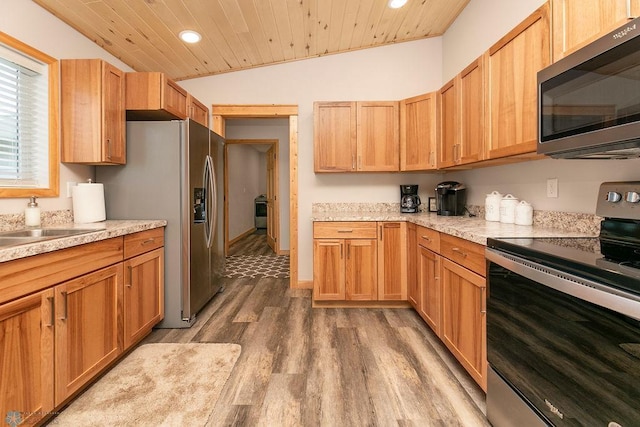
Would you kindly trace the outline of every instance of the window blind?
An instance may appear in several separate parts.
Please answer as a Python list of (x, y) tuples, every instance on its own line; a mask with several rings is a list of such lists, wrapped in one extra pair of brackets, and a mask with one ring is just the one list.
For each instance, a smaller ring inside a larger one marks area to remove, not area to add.
[(48, 186), (48, 78), (47, 67), (39, 62), (0, 44), (0, 186), (7, 187), (35, 188)]

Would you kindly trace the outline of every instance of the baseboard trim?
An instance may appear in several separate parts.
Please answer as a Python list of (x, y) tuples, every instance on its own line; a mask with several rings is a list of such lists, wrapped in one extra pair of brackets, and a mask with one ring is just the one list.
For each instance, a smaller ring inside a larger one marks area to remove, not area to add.
[(250, 229), (233, 239), (229, 241), (229, 245), (232, 245), (242, 239), (254, 233), (257, 229), (255, 227)]
[(312, 307), (315, 308), (411, 308), (409, 301), (312, 301)]
[(299, 281), (296, 283), (291, 283), (290, 286), (291, 289), (313, 289), (313, 281)]

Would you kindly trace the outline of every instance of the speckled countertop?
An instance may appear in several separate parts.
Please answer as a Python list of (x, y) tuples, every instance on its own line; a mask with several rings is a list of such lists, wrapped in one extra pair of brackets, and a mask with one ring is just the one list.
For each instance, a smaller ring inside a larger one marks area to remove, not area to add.
[[(434, 213), (425, 213), (403, 214), (395, 212), (375, 211), (322, 211), (312, 213), (312, 221), (407, 221), (480, 244), (486, 245), (487, 238), (528, 237), (592, 237), (598, 235), (598, 230), (592, 227), (578, 227), (574, 230), (557, 227), (536, 225), (526, 226), (487, 221), (480, 217), (473, 217), (461, 216), (451, 217), (439, 216)], [(562, 217), (557, 220), (563, 222)]]
[(16, 246), (0, 247), (0, 262), (8, 261), (48, 252), (97, 241), (125, 235), (156, 228), (166, 226), (167, 222), (164, 220), (108, 220), (103, 222), (88, 224), (82, 224), (66, 223), (47, 226), (47, 228), (78, 229), (88, 229), (93, 231), (87, 233), (55, 238), (48, 240), (24, 244)]

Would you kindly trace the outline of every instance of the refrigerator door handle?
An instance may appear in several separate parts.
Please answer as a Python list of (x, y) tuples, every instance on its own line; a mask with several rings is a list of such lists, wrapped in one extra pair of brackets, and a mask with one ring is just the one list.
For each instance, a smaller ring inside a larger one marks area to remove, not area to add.
[(213, 215), (213, 220), (211, 223), (211, 230), (209, 238), (211, 242), (211, 245), (213, 245), (214, 234), (216, 229), (218, 216), (218, 192), (217, 185), (215, 177), (215, 165), (211, 156), (209, 156), (210, 166), (209, 170), (211, 175), (210, 178), (212, 193), (211, 205), (212, 207), (211, 211)]
[(207, 248), (210, 248), (212, 244), (212, 238), (215, 216), (212, 219), (212, 211), (214, 211), (214, 206), (216, 194), (215, 193), (215, 184), (213, 178), (213, 162), (211, 156), (207, 155), (205, 160), (204, 179), (204, 183), (206, 190), (209, 194), (206, 206), (205, 227), (205, 237)]

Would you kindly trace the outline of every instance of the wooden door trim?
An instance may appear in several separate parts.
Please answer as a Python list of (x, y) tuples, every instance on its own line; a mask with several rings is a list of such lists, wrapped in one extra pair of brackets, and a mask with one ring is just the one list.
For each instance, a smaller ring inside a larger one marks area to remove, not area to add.
[(289, 190), (290, 214), (289, 222), (290, 238), (290, 287), (295, 288), (303, 287), (308, 289), (312, 283), (298, 283), (298, 105), (217, 105), (213, 104), (212, 109), (212, 129), (224, 137), (225, 119), (230, 118), (283, 118), (289, 116), (289, 179), (290, 183)]
[[(269, 145), (275, 147), (276, 161), (275, 166), (274, 179), (279, 180), (278, 168), (279, 156), (279, 152), (278, 147), (279, 143), (279, 139), (229, 139), (225, 140), (224, 153), (224, 164), (228, 165), (228, 147), (232, 145), (254, 145), (258, 144), (265, 145)], [(229, 203), (228, 201), (229, 187), (228, 168), (224, 168), (224, 244), (224, 252), (227, 257), (232, 240), (229, 234)], [(279, 226), (276, 226), (276, 254), (281, 256)], [(277, 224), (279, 220), (279, 203), (276, 203), (274, 216)], [(279, 202), (279, 181), (276, 181), (275, 196)], [(232, 239), (235, 241), (238, 239)]]

